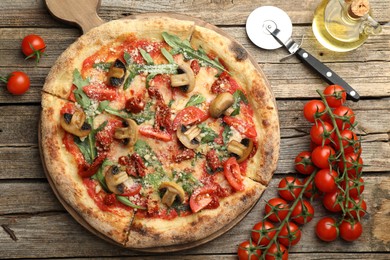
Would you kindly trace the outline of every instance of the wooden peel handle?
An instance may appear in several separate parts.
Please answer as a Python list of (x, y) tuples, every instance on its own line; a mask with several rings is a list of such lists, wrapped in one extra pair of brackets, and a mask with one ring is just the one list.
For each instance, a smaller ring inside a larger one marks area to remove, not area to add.
[(62, 21), (68, 23), (79, 26), (85, 34), (87, 32), (91, 29), (100, 25), (105, 22), (97, 15), (97, 13), (100, 7), (101, 0), (45, 0), (47, 7), (52, 15)]

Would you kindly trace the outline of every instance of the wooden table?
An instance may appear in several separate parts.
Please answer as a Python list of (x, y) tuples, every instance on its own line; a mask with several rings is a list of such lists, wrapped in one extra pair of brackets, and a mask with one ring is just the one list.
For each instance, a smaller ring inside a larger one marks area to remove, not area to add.
[[(390, 259), (390, 142), (390, 27), (385, 25), (380, 35), (371, 37), (364, 45), (355, 51), (344, 53), (335, 53), (322, 48), (311, 33), (311, 22), (315, 8), (320, 0), (291, 1), (277, 0), (252, 1), (248, 0), (226, 1), (203, 0), (193, 1), (167, 1), (103, 0), (99, 15), (107, 21), (133, 14), (158, 11), (167, 12), (176, 12), (197, 17), (220, 27), (241, 42), (256, 59), (268, 77), (277, 100), (281, 126), (281, 149), (278, 167), (270, 186), (255, 207), (242, 222), (222, 236), (204, 245), (188, 250), (157, 257), (167, 259), (213, 259), (220, 258), (235, 259), (238, 242), (248, 239), (252, 226), (262, 219), (265, 200), (277, 194), (276, 186), (281, 178), (287, 174), (294, 174), (293, 161), (298, 152), (309, 147), (309, 125), (304, 119), (301, 111), (304, 104), (309, 98), (317, 98), (315, 89), (323, 89), (325, 83), (294, 57), (282, 62), (278, 61), (287, 54), (285, 50), (265, 51), (259, 49), (249, 42), (245, 32), (245, 21), (251, 11), (260, 5), (273, 5), (284, 9), (289, 15), (294, 24), (293, 38), (298, 39), (305, 35), (303, 47), (328, 65), (354, 87), (363, 97), (358, 103), (347, 102), (356, 113), (361, 130), (365, 171), (365, 187), (364, 196), (368, 204), (368, 214), (363, 218), (364, 232), (361, 238), (352, 244), (340, 240), (327, 244), (319, 241), (313, 232), (316, 221), (326, 214), (321, 205), (316, 203), (315, 220), (303, 227), (303, 240), (289, 251), (292, 259)], [(0, 258), (66, 258), (129, 257), (136, 259), (157, 259), (156, 255), (128, 250), (110, 244), (91, 234), (74, 220), (64, 209), (55, 197), (45, 177), (41, 163), (38, 146), (38, 122), (40, 114), (41, 89), (50, 68), (61, 53), (80, 36), (81, 30), (62, 23), (52, 18), (42, 0), (1, 0), (0, 5), (0, 74), (4, 76), (15, 70), (22, 70), (30, 74), (32, 87), (24, 96), (12, 96), (2, 88), (0, 92), (0, 224), (5, 228), (0, 228)], [(47, 43), (47, 53), (37, 67), (32, 61), (25, 61), (20, 49), (21, 40), (26, 35), (32, 33), (41, 35)], [(373, 15), (383, 24), (390, 22), (390, 0), (371, 0), (374, 7)], [(14, 239), (6, 232), (7, 228), (15, 234)]]

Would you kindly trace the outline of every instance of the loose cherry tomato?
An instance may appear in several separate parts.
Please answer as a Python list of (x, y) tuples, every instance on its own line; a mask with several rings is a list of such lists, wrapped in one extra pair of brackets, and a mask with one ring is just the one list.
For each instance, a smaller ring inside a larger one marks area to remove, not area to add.
[(211, 203), (212, 199), (211, 193), (212, 195), (215, 191), (215, 188), (210, 185), (206, 185), (199, 188), (195, 190), (192, 194), (190, 198), (190, 206), (191, 210), (195, 213), (206, 207), (207, 205)]
[(318, 122), (311, 127), (310, 133), (311, 139), (314, 143), (318, 145), (329, 144), (334, 138), (335, 134), (336, 133), (332, 131), (333, 127), (330, 123), (323, 121), (322, 122)]
[(280, 244), (275, 244), (275, 243), (271, 245), (267, 252), (265, 259), (268, 260), (288, 260), (288, 251), (284, 245)]
[(331, 86), (326, 87), (323, 93), (325, 96), (327, 102), (330, 107), (335, 108), (340, 106), (344, 104), (346, 100), (346, 92), (341, 86), (337, 85), (329, 85)]
[(270, 199), (265, 206), (265, 213), (269, 220), (274, 222), (278, 222), (281, 221), (286, 218), (289, 208), (288, 203), (284, 200), (280, 198), (275, 197), (275, 198)]
[(299, 179), (289, 176), (288, 177), (284, 177), (280, 182), (278, 186), (278, 192), (281, 197), (287, 201), (292, 201), (296, 198), (297, 198), (300, 193), (302, 189), (302, 183)]
[(314, 209), (310, 202), (306, 200), (303, 200), (303, 204), (302, 201), (298, 202), (298, 203), (293, 210), (291, 214), (291, 219), (295, 222), (302, 225), (307, 223), (311, 221), (313, 219), (314, 213)]
[(202, 110), (198, 108), (193, 106), (189, 106), (180, 111), (176, 116), (173, 122), (172, 126), (173, 130), (176, 130), (179, 125), (183, 125), (185, 126), (197, 123), (200, 123), (206, 120), (209, 116), (207, 113)]
[(316, 166), (322, 169), (329, 168), (329, 165), (332, 164), (332, 161), (331, 161), (335, 152), (330, 146), (326, 145), (322, 146), (319, 146), (314, 149), (312, 153), (312, 160), (315, 166)]
[[(352, 198), (357, 198), (363, 193), (364, 189), (364, 182), (363, 178), (360, 177), (359, 179), (349, 179), (348, 183), (349, 189), (349, 196)], [(346, 190), (346, 185), (345, 181), (342, 181), (340, 184), (343, 190)]]
[[(358, 155), (354, 153), (350, 153), (345, 155), (346, 160), (346, 164), (347, 172), (348, 176), (352, 178), (356, 178), (362, 171), (363, 166), (363, 162), (362, 158)], [(344, 166), (344, 162), (342, 161), (341, 160), (338, 164), (339, 168), (341, 173), (344, 172), (345, 167)]]
[(324, 112), (326, 107), (325, 106), (323, 102), (318, 100), (311, 100), (305, 104), (303, 109), (304, 115), (304, 116), (308, 121), (313, 123), (320, 118), (323, 119), (325, 118), (325, 113), (324, 115), (320, 115), (320, 113)]
[(301, 231), (298, 226), (294, 223), (293, 222), (289, 222), (283, 226), (278, 236), (278, 241), (283, 245), (287, 247), (289, 247), (297, 244), (299, 241), (301, 237)]
[(336, 225), (336, 220), (330, 217), (325, 217), (318, 221), (318, 222), (316, 226), (316, 233), (317, 237), (321, 239), (322, 241), (329, 242), (334, 241), (338, 236), (339, 231), (337, 226)]
[(256, 245), (267, 246), (274, 236), (275, 236), (276, 230), (273, 230), (274, 226), (271, 222), (267, 221), (260, 221), (254, 225), (252, 229), (251, 236), (252, 240)]
[(353, 241), (357, 239), (361, 236), (363, 230), (362, 227), (361, 223), (356, 221), (345, 220), (340, 224), (339, 228), (340, 232), (340, 237), (346, 241)]
[(344, 199), (340, 193), (339, 189), (335, 191), (330, 193), (326, 193), (323, 198), (323, 204), (326, 209), (332, 212), (339, 212), (342, 210), (340, 204), (343, 203)]
[(304, 152), (299, 153), (295, 159), (295, 168), (299, 173), (307, 175), (310, 175), (315, 169), (314, 165), (311, 159), (311, 152), (307, 151), (302, 151)]
[(42, 55), (45, 52), (46, 46), (44, 41), (40, 36), (32, 34), (24, 37), (24, 38), (21, 45), (22, 51), (26, 57), (26, 59), (33, 58), (35, 58), (37, 63), (38, 63)]
[[(360, 143), (358, 142), (358, 138), (356, 134), (352, 131), (348, 129), (345, 129), (340, 132), (340, 133), (342, 140), (341, 140), (344, 151), (345, 154), (349, 153), (356, 152), (358, 151), (360, 147)], [(336, 150), (340, 150), (340, 141), (337, 135), (334, 136), (334, 141), (335, 141), (333, 145)]]
[(237, 255), (239, 260), (255, 260), (260, 259), (261, 254), (261, 250), (257, 249), (256, 250), (256, 246), (254, 243), (247, 240), (247, 241), (242, 242), (238, 247)]
[(336, 122), (339, 129), (346, 129), (351, 127), (355, 121), (355, 115), (351, 108), (344, 106), (339, 106), (341, 107), (337, 107), (333, 112), (334, 115), (340, 117), (344, 117), (343, 119), (341, 118), (336, 118)]
[(224, 164), (224, 175), (227, 180), (234, 190), (239, 191), (240, 191), (244, 190), (243, 177), (241, 174), (240, 167), (235, 157), (230, 157)]
[(29, 88), (30, 86), (30, 80), (28, 76), (24, 72), (18, 71), (14, 71), (7, 76), (9, 77), (0, 77), (0, 81), (1, 81), (7, 84), (7, 89), (11, 94), (18, 95), (24, 94)]
[(325, 193), (336, 191), (338, 187), (336, 181), (338, 174), (336, 171), (328, 169), (323, 169), (319, 171), (318, 171), (314, 179), (314, 182), (317, 188), (321, 191)]
[(358, 198), (354, 199), (352, 200), (354, 201), (349, 201), (346, 206), (347, 216), (350, 216), (355, 219), (358, 219), (358, 215), (359, 215), (359, 219), (365, 215), (367, 211), (367, 206), (365, 200), (360, 198), (361, 199)]

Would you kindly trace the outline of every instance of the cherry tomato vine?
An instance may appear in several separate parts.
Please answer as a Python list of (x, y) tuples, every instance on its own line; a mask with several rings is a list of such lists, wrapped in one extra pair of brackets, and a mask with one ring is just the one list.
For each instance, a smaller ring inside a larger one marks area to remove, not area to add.
[[(326, 242), (334, 241), (339, 237), (346, 241), (353, 241), (359, 238), (363, 230), (360, 219), (366, 214), (367, 207), (362, 195), (364, 188), (364, 182), (362, 176), (363, 161), (361, 157), (361, 142), (354, 131), (356, 130), (355, 115), (352, 109), (344, 105), (346, 98), (346, 93), (340, 86), (330, 85), (323, 92), (317, 91), (322, 100), (312, 100), (306, 103), (303, 110), (304, 117), (313, 124), (310, 131), (311, 143), (311, 150), (302, 152), (297, 155), (295, 161), (295, 168), (305, 179), (289, 176), (285, 177), (279, 182), (278, 189), (279, 196), (266, 201), (264, 219), (254, 225), (251, 231), (251, 238), (244, 242), (248, 247), (239, 246), (239, 259), (288, 259), (288, 249), (299, 242), (303, 225), (311, 221), (315, 212), (311, 202), (316, 199), (321, 199), (323, 205), (329, 212), (338, 214), (337, 218), (328, 216), (321, 218), (316, 225), (315, 232), (319, 239)], [(248, 258), (242, 258), (246, 249)]]

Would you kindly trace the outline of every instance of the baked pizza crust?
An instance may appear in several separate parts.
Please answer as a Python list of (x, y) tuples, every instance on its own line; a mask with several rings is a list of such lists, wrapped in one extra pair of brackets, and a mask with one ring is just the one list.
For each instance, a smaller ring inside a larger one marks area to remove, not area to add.
[(119, 244), (124, 244), (126, 240), (129, 228), (135, 212), (119, 209), (114, 213), (100, 210), (92, 198), (88, 194), (87, 189), (78, 173), (76, 162), (72, 155), (68, 152), (63, 144), (62, 139), (64, 131), (60, 125), (60, 109), (68, 102), (48, 94), (42, 93), (42, 106), (40, 130), (42, 159), (50, 178), (54, 185), (56, 190), (69, 206), (70, 206), (95, 229)]
[[(42, 156), (48, 172), (60, 196), (94, 228), (112, 240), (129, 248), (137, 249), (184, 244), (203, 239), (224, 228), (243, 212), (249, 209), (257, 202), (270, 180), (275, 169), (279, 151), (279, 125), (276, 104), (269, 85), (260, 69), (243, 47), (219, 29), (206, 23), (194, 19), (190, 21), (158, 16), (141, 16), (130, 19), (126, 19), (109, 22), (91, 30), (86, 34), (82, 36), (61, 55), (47, 77), (42, 96), (41, 135)], [(101, 46), (109, 44), (121, 35), (133, 33), (137, 38), (162, 41), (162, 31), (176, 35), (183, 39), (190, 39), (191, 45), (196, 48), (200, 46), (207, 52), (212, 51), (223, 60), (228, 69), (231, 69), (232, 75), (245, 90), (251, 106), (255, 112), (254, 119), (258, 135), (256, 140), (258, 145), (256, 153), (247, 163), (247, 171), (244, 183), (246, 188), (244, 192), (237, 192), (226, 198), (221, 199), (218, 209), (206, 210), (184, 217), (178, 217), (172, 220), (138, 218), (128, 211), (117, 212), (123, 216), (109, 212), (101, 211), (88, 194), (78, 173), (75, 161), (62, 144), (63, 131), (59, 124), (60, 110), (65, 103), (70, 94), (73, 78), (73, 69), (80, 69), (84, 60), (99, 50)]]

